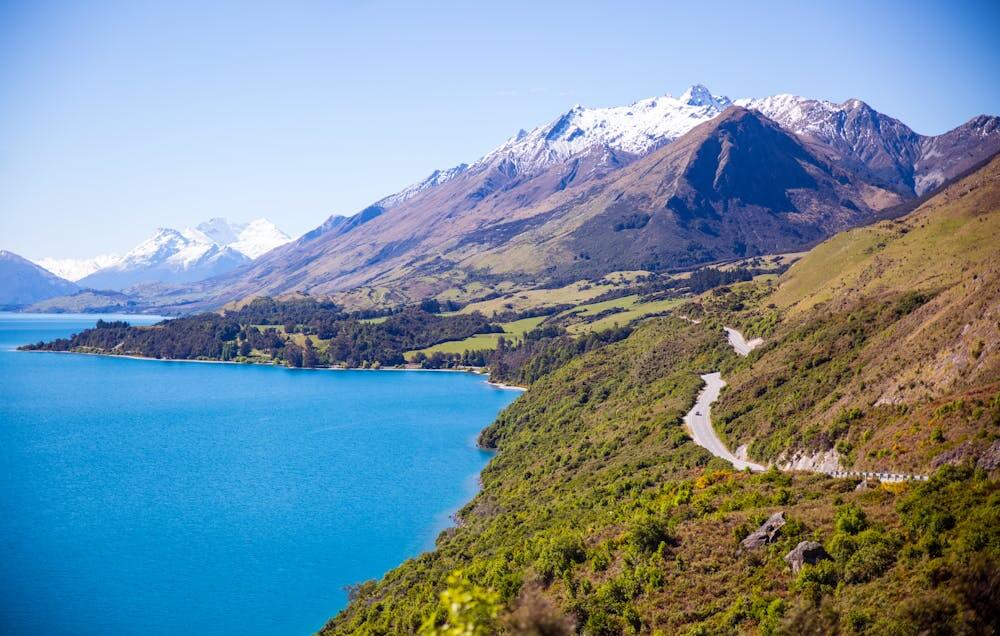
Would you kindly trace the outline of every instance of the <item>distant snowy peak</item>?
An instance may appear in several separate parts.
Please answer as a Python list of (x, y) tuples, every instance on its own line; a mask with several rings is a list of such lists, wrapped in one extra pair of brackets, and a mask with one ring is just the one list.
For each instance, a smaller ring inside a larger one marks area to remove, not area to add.
[(67, 259), (59, 259), (48, 257), (34, 261), (38, 265), (62, 278), (75, 282), (103, 268), (113, 266), (121, 260), (120, 256), (112, 254), (106, 254), (91, 258)]
[(267, 252), (292, 240), (267, 219), (259, 219), (246, 223), (233, 223), (221, 218), (213, 218), (195, 227), (178, 230), (170, 228), (158, 228), (152, 236), (140, 243), (122, 257), (114, 259), (107, 264), (80, 277), (81, 285), (101, 289), (123, 289), (133, 285), (156, 282), (165, 283), (192, 282), (224, 273), (248, 263)]
[(233, 223), (221, 218), (213, 218), (197, 226), (193, 229), (215, 244), (232, 248), (250, 258), (255, 259), (269, 251), (292, 240), (289, 236), (278, 228), (274, 223), (264, 218), (256, 219), (247, 223)]
[(586, 108), (576, 105), (555, 121), (528, 132), (522, 131), (477, 162), (476, 166), (504, 160), (511, 162), (518, 172), (533, 172), (601, 146), (633, 155), (640, 155), (681, 136), (696, 126), (715, 117), (733, 103), (728, 97), (714, 95), (702, 85), (693, 85), (678, 98), (667, 95), (638, 101), (628, 106), (601, 108)]
[(145, 266), (156, 263), (167, 262), (185, 270), (207, 257), (234, 252), (252, 260), (292, 239), (266, 219), (257, 219), (248, 223), (233, 223), (221, 218), (214, 218), (195, 227), (178, 231), (170, 228), (158, 228), (153, 236), (136, 246), (119, 261), (118, 266), (126, 269)]
[(272, 250), (291, 241), (292, 237), (281, 230), (272, 222), (263, 218), (248, 222), (239, 230), (235, 241), (229, 244), (229, 246), (251, 258), (255, 259)]
[(194, 229), (200, 232), (211, 241), (221, 245), (227, 245), (237, 241), (240, 231), (247, 226), (247, 224), (233, 223), (224, 218), (216, 217), (197, 225)]

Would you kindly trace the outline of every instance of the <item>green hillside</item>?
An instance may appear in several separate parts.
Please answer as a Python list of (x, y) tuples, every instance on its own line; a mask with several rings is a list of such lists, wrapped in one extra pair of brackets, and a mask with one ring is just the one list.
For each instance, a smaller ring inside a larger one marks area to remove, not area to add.
[(958, 456), (976, 458), (1000, 437), (997, 397), (1000, 393), (1000, 199), (1000, 159), (944, 191), (905, 218), (844, 233), (817, 247), (784, 274), (775, 292), (760, 303), (777, 307), (784, 319), (766, 336), (771, 344), (729, 372), (729, 386), (720, 403), (718, 422), (733, 446), (749, 442), (751, 456), (771, 460), (797, 452), (816, 453), (835, 446), (847, 466), (864, 469), (929, 470)]
[[(331, 634), (729, 634), (848, 634), (997, 633), (1000, 561), (1000, 451), (1000, 367), (996, 233), (997, 161), (900, 220), (845, 233), (816, 248), (777, 281), (758, 280), (715, 289), (675, 310), (678, 316), (646, 320), (626, 339), (585, 353), (539, 379), (482, 434), (480, 442), (499, 451), (482, 475), (482, 490), (460, 513), (460, 525), (441, 534), (435, 549), (352, 591), (352, 603), (323, 630)], [(680, 421), (701, 386), (698, 374), (720, 369), (729, 384), (712, 416), (731, 447), (747, 444), (752, 458), (771, 459), (832, 450), (846, 466), (935, 472), (928, 483), (868, 485), (811, 473), (740, 473), (691, 443)], [(782, 558), (803, 539), (821, 543), (830, 557), (794, 574)], [(739, 541), (779, 510), (787, 522), (772, 545), (741, 551)], [(747, 358), (736, 357), (721, 335), (726, 324), (768, 341)]]

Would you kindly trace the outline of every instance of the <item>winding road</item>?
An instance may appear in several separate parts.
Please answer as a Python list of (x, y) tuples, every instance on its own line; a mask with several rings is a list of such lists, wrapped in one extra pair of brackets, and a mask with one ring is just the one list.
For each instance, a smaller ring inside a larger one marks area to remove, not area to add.
[[(767, 470), (765, 466), (736, 457), (725, 445), (718, 436), (711, 422), (710, 413), (711, 406), (718, 398), (725, 383), (722, 379), (719, 371), (700, 376), (706, 385), (699, 394), (694, 406), (684, 417), (684, 422), (690, 433), (694, 442), (706, 449), (715, 456), (730, 462), (739, 470), (749, 469), (754, 472), (761, 472)], [(841, 471), (819, 471), (831, 476), (847, 478), (852, 477), (870, 478), (893, 482), (916, 480), (924, 481), (928, 480), (928, 475), (854, 471)], [(741, 332), (735, 329), (724, 327), (729, 342), (738, 355), (747, 356), (764, 342), (762, 338), (755, 338), (747, 341)]]
[(688, 413), (684, 419), (695, 443), (705, 448), (714, 455), (730, 462), (739, 470), (748, 468), (752, 471), (756, 472), (765, 471), (765, 466), (739, 459), (728, 450), (716, 433), (710, 419), (710, 411), (711, 405), (719, 396), (721, 390), (725, 383), (718, 372), (701, 375), (706, 385), (699, 394), (694, 407)]
[(763, 338), (755, 338), (749, 341), (746, 340), (741, 332), (735, 329), (725, 327), (724, 329), (727, 335), (728, 341), (737, 353), (742, 356), (748, 356), (752, 350), (763, 344)]

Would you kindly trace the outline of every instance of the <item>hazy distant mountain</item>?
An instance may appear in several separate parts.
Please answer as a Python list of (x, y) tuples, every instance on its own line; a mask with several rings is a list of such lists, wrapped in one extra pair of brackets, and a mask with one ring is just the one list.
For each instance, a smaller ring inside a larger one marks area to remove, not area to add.
[(101, 269), (113, 266), (121, 260), (120, 256), (112, 254), (106, 254), (91, 258), (65, 259), (58, 259), (49, 257), (37, 260), (35, 263), (56, 275), (71, 281), (77, 281)]
[[(267, 219), (259, 219), (246, 223), (232, 223), (220, 218), (214, 218), (193, 228), (180, 231), (168, 228), (159, 228), (154, 235), (121, 257), (113, 257), (110, 263), (79, 278), (80, 285), (88, 288), (118, 290), (144, 283), (188, 283), (223, 274), (243, 265), (291, 239)], [(45, 260), (58, 269), (69, 269), (70, 265), (64, 261)]]
[(78, 291), (78, 286), (11, 252), (0, 250), (0, 306), (19, 306), (26, 305), (45, 299)]

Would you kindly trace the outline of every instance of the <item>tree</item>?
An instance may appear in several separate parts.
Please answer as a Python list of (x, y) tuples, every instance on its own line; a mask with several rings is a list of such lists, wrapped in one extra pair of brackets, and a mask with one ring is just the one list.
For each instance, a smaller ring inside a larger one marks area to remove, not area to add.
[(315, 367), (318, 359), (311, 340), (307, 335), (302, 355), (302, 367), (311, 368)]

